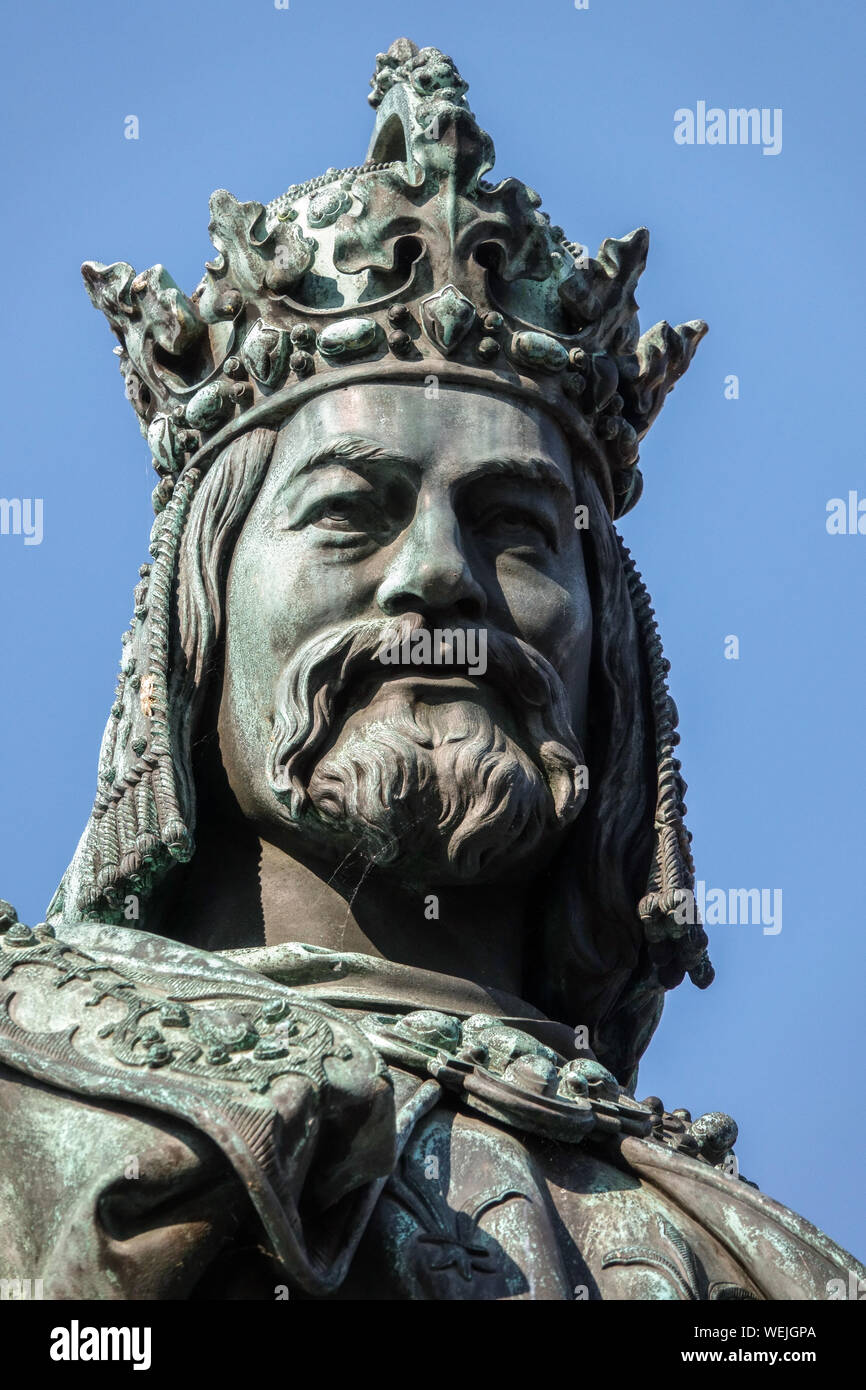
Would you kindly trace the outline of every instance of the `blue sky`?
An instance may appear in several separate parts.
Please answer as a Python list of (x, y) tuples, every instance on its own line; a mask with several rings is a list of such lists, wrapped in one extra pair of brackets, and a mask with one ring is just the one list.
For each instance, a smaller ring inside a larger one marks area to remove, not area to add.
[[(77, 270), (84, 259), (164, 265), (189, 293), (209, 255), (207, 198), (215, 187), (265, 202), (298, 180), (363, 160), (373, 119), (365, 98), (375, 55), (401, 33), (451, 53), (470, 86), (470, 104), (496, 143), (498, 175), (516, 174), (539, 190), (553, 221), (590, 247), (645, 223), (651, 230), (650, 264), (639, 289), (643, 325), (705, 317), (712, 330), (642, 449), (645, 497), (621, 527), (653, 595), (682, 718), (683, 756), (698, 872), (709, 888), (781, 889), (782, 931), (766, 935), (760, 925), (720, 925), (711, 931), (718, 981), (703, 995), (686, 984), (674, 993), (643, 1066), (638, 1094), (660, 1093), (668, 1107), (730, 1111), (739, 1122), (741, 1171), (863, 1257), (862, 1149), (864, 784), (863, 621), (866, 535), (828, 535), (826, 503), (853, 490), (866, 500), (863, 444), (852, 419), (862, 372), (862, 54), (866, 12), (852, 4), (778, 0), (594, 0), (580, 12), (570, 0), (403, 3), (294, 0), (282, 11), (269, 0), (137, 0), (73, 7), (53, 1), (6, 10), (2, 103), (5, 295), (1, 497), (43, 500), (42, 544), (0, 534), (0, 762), (3, 784), (0, 890), (28, 921), (39, 920), (81, 833), (95, 785), (96, 758), (139, 564), (146, 559), (153, 472), (111, 352), (113, 337), (89, 303)], [(706, 106), (782, 109), (782, 151), (768, 157), (759, 146), (676, 144), (674, 112)], [(124, 139), (126, 116), (139, 117), (140, 139)], [(727, 636), (739, 637), (739, 660), (724, 659)], [(738, 376), (739, 399), (725, 399), (725, 377)]]

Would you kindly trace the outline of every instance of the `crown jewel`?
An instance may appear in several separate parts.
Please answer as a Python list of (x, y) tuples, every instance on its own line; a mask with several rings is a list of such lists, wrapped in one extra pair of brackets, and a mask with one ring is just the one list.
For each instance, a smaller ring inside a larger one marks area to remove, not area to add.
[(466, 88), (450, 57), (401, 39), (378, 58), (369, 99), (378, 114), (366, 163), (295, 185), (269, 205), (239, 202), (223, 189), (211, 196), (209, 231), (218, 254), (188, 299), (160, 264), (138, 274), (126, 263), (83, 265), (88, 292), (119, 338), (120, 368), (161, 479), (153, 498), (157, 511), (166, 504), (178, 475), (190, 460), (204, 466), (224, 444), (250, 427), (278, 422), (309, 396), (339, 385), (374, 379), (461, 381), (537, 400), (547, 406), (582, 446), (614, 517), (625, 513), (639, 497), (638, 447), (673, 384), (686, 369), (706, 326), (697, 320), (675, 328), (662, 322), (640, 337), (634, 289), (646, 262), (648, 235), (644, 229), (604, 242), (594, 259), (549, 221), (535, 192), (516, 178), (485, 182), (494, 160), (493, 144), (467, 107)]

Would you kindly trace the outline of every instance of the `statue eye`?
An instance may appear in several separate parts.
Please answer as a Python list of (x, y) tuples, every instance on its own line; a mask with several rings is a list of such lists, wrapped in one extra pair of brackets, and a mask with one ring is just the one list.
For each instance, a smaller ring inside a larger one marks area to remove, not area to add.
[(357, 519), (349, 514), (348, 510), (344, 509), (340, 511), (330, 511), (314, 519), (311, 523), (322, 529), (340, 531), (349, 531), (357, 529), (358, 523)]
[(342, 498), (328, 500), (321, 503), (307, 519), (308, 523), (325, 530), (344, 531), (364, 530), (375, 518), (375, 510), (367, 499), (354, 499)]
[(387, 521), (381, 506), (368, 496), (344, 496), (324, 499), (307, 515), (306, 524), (328, 533), (335, 542), (345, 544), (379, 537), (387, 528)]
[(515, 507), (503, 508), (499, 513), (498, 519), (504, 526), (519, 527), (525, 525), (534, 526), (538, 525), (535, 518), (527, 512)]
[(555, 538), (547, 521), (530, 510), (516, 505), (503, 505), (480, 516), (476, 522), (477, 528), (488, 536), (501, 541), (505, 545), (518, 545), (522, 543), (536, 545), (540, 542), (546, 547), (555, 549)]

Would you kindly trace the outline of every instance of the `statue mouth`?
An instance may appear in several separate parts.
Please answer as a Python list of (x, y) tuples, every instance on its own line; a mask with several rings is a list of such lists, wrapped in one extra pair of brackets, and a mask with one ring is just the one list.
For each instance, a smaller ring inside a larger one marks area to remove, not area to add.
[(483, 688), (491, 688), (491, 684), (481, 676), (466, 672), (460, 673), (445, 670), (441, 667), (420, 665), (393, 669), (363, 682), (363, 687), (370, 689), (377, 688), (414, 688), (428, 687), (439, 692), (459, 689), (476, 691)]
[(485, 677), (446, 669), (431, 664), (392, 668), (361, 679), (345, 692), (346, 700), (342, 711), (338, 712), (338, 721), (343, 728), (361, 713), (385, 719), (390, 711), (404, 710), (417, 704), (437, 705), (469, 700), (484, 706), (499, 724), (513, 725), (513, 718), (507, 702), (497, 689), (496, 683)]

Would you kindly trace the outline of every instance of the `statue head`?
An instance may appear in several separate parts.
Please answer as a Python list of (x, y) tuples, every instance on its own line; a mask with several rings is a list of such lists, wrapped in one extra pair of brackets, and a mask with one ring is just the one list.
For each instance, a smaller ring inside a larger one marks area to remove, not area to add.
[(159, 266), (138, 275), (126, 264), (84, 266), (89, 292), (120, 338), (120, 367), (158, 469), (151, 565), (143, 566), (101, 756), (95, 810), (51, 909), (54, 917), (121, 921), (125, 893), (150, 894), (194, 853), (198, 809), (195, 747), (209, 723), (237, 811), (273, 846), (334, 868), (351, 852), (378, 874), (424, 890), (489, 882), (538, 884), (531, 1000), (556, 1017), (590, 1019), (597, 1052), (625, 1080), (658, 1021), (663, 994), (688, 972), (701, 987), (712, 979), (702, 927), (677, 910), (693, 885), (673, 708), (648, 596), (612, 523), (639, 499), (638, 445), (706, 328), (700, 322), (639, 334), (633, 291), (647, 254), (646, 232), (604, 243), (595, 259), (548, 222), (536, 193), (515, 179), (486, 183), (494, 150), (465, 103), (466, 87), (449, 58), (401, 40), (378, 59), (371, 100), (379, 113), (367, 163), (292, 188), (268, 207), (213, 195), (211, 232), (219, 254), (189, 300)]
[[(568, 443), (547, 413), (489, 391), (444, 385), (432, 398), (424, 386), (384, 382), (352, 386), (308, 400), (276, 438), (269, 468), (235, 543), (224, 592), (224, 676), (218, 721), (222, 759), (237, 803), (265, 834), (287, 845), (308, 841), (336, 863), (353, 847), (380, 869), (392, 868), (420, 888), (522, 875), (550, 859), (587, 796), (583, 751), (593, 615), (579, 533), (574, 527), (575, 481)], [(180, 558), (192, 574), (208, 544), (190, 528)], [(197, 514), (214, 516), (206, 502)]]

